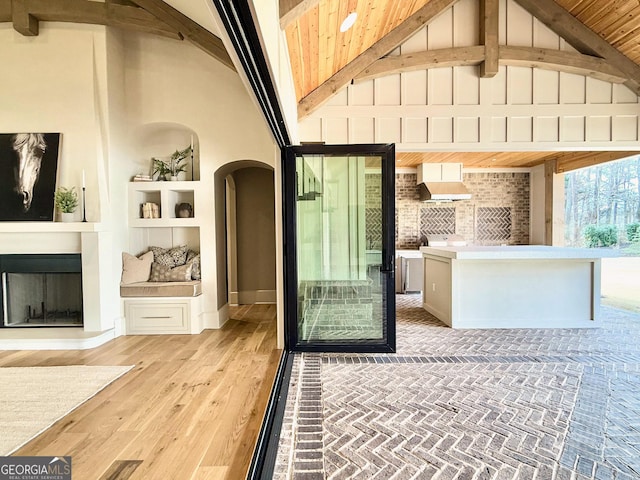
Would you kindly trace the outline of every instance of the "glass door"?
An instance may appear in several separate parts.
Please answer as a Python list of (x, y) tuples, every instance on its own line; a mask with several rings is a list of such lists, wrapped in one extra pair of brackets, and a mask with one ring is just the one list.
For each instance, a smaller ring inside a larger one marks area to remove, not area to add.
[(394, 224), (395, 219), (394, 166), (394, 145), (306, 145), (298, 147), (286, 147), (283, 151), (286, 244), (287, 340), (290, 349), (300, 351), (333, 351), (374, 352), (395, 351)]

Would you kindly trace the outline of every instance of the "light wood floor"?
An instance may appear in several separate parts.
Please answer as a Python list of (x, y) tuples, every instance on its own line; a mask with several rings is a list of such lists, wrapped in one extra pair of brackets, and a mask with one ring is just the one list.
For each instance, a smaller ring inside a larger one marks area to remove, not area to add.
[(245, 479), (281, 353), (276, 347), (275, 305), (256, 305), (231, 308), (231, 320), (221, 330), (206, 330), (200, 335), (123, 336), (95, 349), (80, 351), (0, 351), (0, 366), (105, 365), (136, 365), (132, 370), (58, 422), (51, 428), (16, 452), (15, 455), (71, 455), (74, 480), (117, 479)]

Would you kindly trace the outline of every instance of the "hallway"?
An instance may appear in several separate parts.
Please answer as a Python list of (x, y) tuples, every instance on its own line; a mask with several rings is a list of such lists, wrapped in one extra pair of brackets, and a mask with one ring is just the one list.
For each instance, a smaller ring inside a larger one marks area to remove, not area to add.
[(636, 479), (640, 477), (640, 388), (640, 315), (604, 306), (602, 329), (451, 330), (420, 308), (420, 295), (397, 295), (398, 354), (298, 354), (295, 359), (276, 468), (276, 479), (560, 479)]

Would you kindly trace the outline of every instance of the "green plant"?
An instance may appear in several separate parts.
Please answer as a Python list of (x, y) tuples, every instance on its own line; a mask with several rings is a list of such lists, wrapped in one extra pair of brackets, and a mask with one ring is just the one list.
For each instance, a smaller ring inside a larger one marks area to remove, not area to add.
[(64, 187), (60, 187), (54, 194), (54, 201), (56, 206), (60, 212), (65, 213), (73, 213), (78, 205), (78, 198), (77, 193), (74, 186), (69, 189)]
[(609, 247), (618, 243), (618, 234), (616, 226), (612, 225), (604, 225), (600, 226), (594, 225), (587, 225), (583, 230), (586, 246), (590, 248), (599, 247)]
[(169, 174), (177, 177), (178, 173), (186, 171), (187, 166), (186, 159), (191, 153), (191, 145), (182, 150), (177, 150), (171, 155), (169, 160), (165, 161), (157, 158), (152, 158), (154, 170), (153, 175), (158, 175), (158, 179), (164, 179), (165, 175)]
[(630, 224), (626, 225), (626, 231), (627, 239), (631, 242), (636, 243), (640, 243), (640, 222), (630, 223)]
[(166, 162), (160, 159), (156, 158), (152, 158), (154, 170), (153, 171), (153, 175), (157, 175), (157, 180), (164, 180), (166, 174), (170, 174), (171, 170)]

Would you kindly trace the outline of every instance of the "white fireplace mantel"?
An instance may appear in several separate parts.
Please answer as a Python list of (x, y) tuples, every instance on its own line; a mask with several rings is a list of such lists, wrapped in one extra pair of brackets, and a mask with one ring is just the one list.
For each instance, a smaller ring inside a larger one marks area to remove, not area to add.
[(104, 231), (106, 226), (102, 223), (84, 222), (0, 222), (0, 233), (71, 233), (94, 232)]
[(115, 327), (118, 308), (114, 300), (117, 296), (117, 285), (112, 285), (111, 232), (105, 223), (81, 222), (0, 222), (0, 253), (11, 254), (64, 253), (80, 253), (82, 258), (82, 275), (84, 326), (77, 334), (67, 333), (73, 338), (61, 338), (57, 329), (40, 329), (33, 339), (27, 331), (32, 329), (20, 328), (21, 332), (0, 332), (0, 348), (18, 348), (22, 342), (32, 348), (37, 344), (44, 348), (61, 348), (73, 346), (77, 348), (90, 348), (117, 336)]

